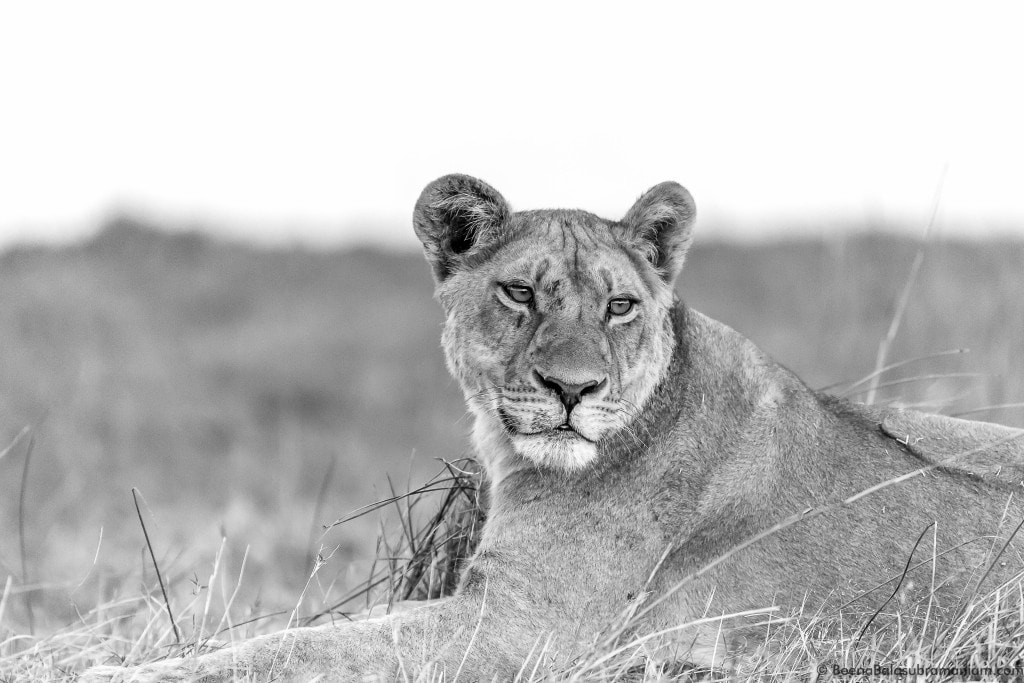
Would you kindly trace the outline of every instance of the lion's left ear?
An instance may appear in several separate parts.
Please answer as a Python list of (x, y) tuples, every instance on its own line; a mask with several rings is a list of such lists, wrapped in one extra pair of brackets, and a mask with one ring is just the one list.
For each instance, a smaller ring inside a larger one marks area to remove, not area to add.
[(426, 257), (432, 267), (436, 282), (441, 283), (457, 269), (466, 258), (497, 238), (501, 226), (509, 217), (511, 210), (501, 194), (482, 180), (464, 174), (450, 174), (433, 181), (423, 191), (415, 207), (413, 219), (415, 231), (423, 246)]
[(682, 268), (686, 254), (692, 241), (692, 227), (696, 213), (695, 204), (689, 192), (677, 182), (668, 181), (655, 186), (643, 194), (627, 213), (620, 223), (627, 239), (659, 272), (667, 283), (672, 284)]

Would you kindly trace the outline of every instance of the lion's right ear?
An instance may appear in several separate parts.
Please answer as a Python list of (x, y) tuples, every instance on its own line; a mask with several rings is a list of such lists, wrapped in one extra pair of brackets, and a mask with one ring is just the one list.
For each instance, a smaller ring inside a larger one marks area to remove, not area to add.
[(480, 180), (463, 174), (450, 174), (433, 181), (423, 190), (414, 210), (413, 222), (416, 233), (423, 245), (426, 257), (433, 270), (435, 280), (440, 284), (459, 266), (460, 261), (494, 239), (500, 227), (512, 212), (504, 199), (494, 188)]

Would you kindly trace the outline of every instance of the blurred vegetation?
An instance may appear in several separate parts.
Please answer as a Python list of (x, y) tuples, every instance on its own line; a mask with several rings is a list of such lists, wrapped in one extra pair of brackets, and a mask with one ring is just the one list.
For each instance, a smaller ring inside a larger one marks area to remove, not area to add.
[[(152, 570), (130, 492), (139, 488), (150, 536), (173, 597), (197, 592), (225, 537), (222, 571), (237, 575), (248, 546), (242, 601), (256, 612), (295, 608), (320, 549), (327, 560), (301, 598), (319, 605), (331, 604), (369, 575), (377, 523), (371, 514), (321, 534), (321, 525), (391, 493), (386, 474), (403, 490), (441, 469), (436, 458), (455, 459), (466, 453), (467, 420), (458, 386), (447, 374), (439, 346), (442, 313), (432, 298), (431, 275), (419, 254), (369, 250), (263, 249), (193, 233), (163, 232), (120, 217), (87, 242), (62, 247), (17, 247), (0, 255), (0, 453), (29, 425), (34, 442), (23, 501), (20, 492), (29, 439), (26, 434), (0, 460), (0, 589), (13, 576), (4, 624), (18, 633), (32, 604), (37, 628), (73, 620), (76, 610), (116, 598), (124, 586), (152, 585)], [(911, 239), (864, 232), (837, 238), (747, 245), (701, 242), (692, 251), (678, 289), (687, 304), (740, 330), (815, 388), (870, 374), (919, 244)], [(881, 388), (878, 397), (949, 413), (1024, 400), (1024, 242), (952, 242), (939, 238), (931, 241), (889, 360), (905, 360), (953, 349), (971, 350), (906, 365), (883, 379), (944, 375)], [(1024, 409), (1000, 408), (971, 415), (1024, 427)], [(22, 576), (22, 524), (27, 576)]]

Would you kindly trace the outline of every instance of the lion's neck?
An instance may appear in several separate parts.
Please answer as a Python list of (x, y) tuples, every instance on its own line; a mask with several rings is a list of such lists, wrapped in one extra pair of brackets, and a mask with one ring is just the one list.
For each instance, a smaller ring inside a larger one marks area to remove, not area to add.
[[(675, 344), (669, 367), (632, 428), (644, 441), (642, 448), (630, 440), (614, 440), (598, 460), (610, 469), (627, 469), (627, 477), (660, 479), (668, 472), (686, 472), (687, 488), (701, 498), (703, 493), (716, 491), (721, 481), (744, 482), (741, 495), (755, 497), (777, 489), (778, 479), (787, 475), (784, 453), (788, 443), (805, 439), (804, 428), (814, 429), (821, 414), (812, 394), (795, 375), (776, 363), (748, 339), (726, 325), (676, 302), (670, 314)], [(796, 425), (780, 418), (786, 404), (803, 403), (804, 424)]]
[(691, 329), (694, 319), (694, 312), (678, 299), (672, 307), (669, 313), (668, 323), (672, 328), (673, 351), (667, 368), (652, 394), (645, 403), (636, 424), (632, 427), (637, 433), (647, 435), (645, 442), (649, 448), (651, 444), (661, 440), (663, 434), (669, 430), (678, 422), (684, 406), (686, 393), (690, 389), (693, 364), (692, 352), (693, 344)]
[(510, 439), (494, 416), (483, 410), (476, 410), (471, 407), (474, 417), (472, 440), (477, 459), (482, 465), (490, 486), (491, 501), (497, 495), (499, 483), (511, 472), (527, 466), (522, 458), (515, 453)]

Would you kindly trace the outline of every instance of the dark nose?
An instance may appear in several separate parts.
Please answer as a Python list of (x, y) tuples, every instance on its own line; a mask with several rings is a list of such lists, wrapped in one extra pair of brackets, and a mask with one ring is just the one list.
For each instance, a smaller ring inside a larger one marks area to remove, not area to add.
[(583, 383), (575, 384), (535, 371), (536, 378), (545, 387), (554, 391), (565, 407), (568, 415), (578, 403), (584, 395), (598, 391), (606, 383), (607, 377), (599, 381), (593, 380)]

